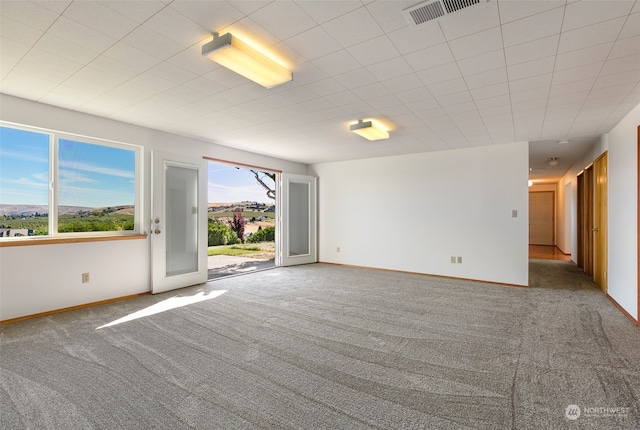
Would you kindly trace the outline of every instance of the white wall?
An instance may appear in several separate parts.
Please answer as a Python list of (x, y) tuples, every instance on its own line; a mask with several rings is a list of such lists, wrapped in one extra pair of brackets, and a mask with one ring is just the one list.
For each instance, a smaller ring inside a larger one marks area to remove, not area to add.
[[(572, 261), (577, 262), (577, 174), (607, 150), (608, 153), (608, 294), (634, 318), (638, 321), (639, 315), (638, 305), (637, 228), (637, 128), (640, 123), (640, 105), (638, 105), (609, 133), (604, 135), (567, 173), (560, 181), (559, 188), (571, 183), (571, 195), (564, 195), (565, 202), (569, 198), (572, 207), (571, 220), (571, 231)], [(566, 224), (566, 218), (559, 221)]]
[[(132, 240), (54, 245), (43, 245), (0, 248), (0, 320), (4, 320), (97, 301), (150, 291), (150, 244), (147, 240)], [(149, 231), (150, 195), (150, 154), (153, 149), (171, 152), (190, 153), (197, 157), (206, 156), (280, 170), (290, 173), (307, 174), (307, 166), (301, 164), (237, 150), (209, 142), (188, 138), (38, 103), (0, 94), (0, 120), (144, 146), (144, 169), (143, 222), (145, 231)], [(91, 281), (87, 284), (80, 284), (82, 272), (91, 272)]]
[[(429, 153), (312, 165), (310, 170), (319, 177), (319, 261), (524, 285), (528, 285), (528, 143), (521, 143)], [(451, 264), (450, 256), (463, 256), (463, 264)], [(512, 210), (518, 210), (518, 218), (512, 218)]]
[(639, 316), (638, 303), (638, 235), (637, 226), (638, 196), (637, 183), (638, 173), (637, 164), (638, 160), (637, 135), (640, 122), (640, 104), (609, 133), (608, 175), (608, 294), (638, 321)]

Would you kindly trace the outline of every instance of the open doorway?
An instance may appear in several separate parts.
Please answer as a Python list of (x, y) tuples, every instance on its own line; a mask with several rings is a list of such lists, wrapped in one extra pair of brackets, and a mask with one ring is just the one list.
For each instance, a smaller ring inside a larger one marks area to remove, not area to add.
[(277, 172), (267, 171), (256, 168), (231, 164), (219, 161), (208, 160), (208, 280), (251, 272), (275, 267), (276, 243), (276, 186)]

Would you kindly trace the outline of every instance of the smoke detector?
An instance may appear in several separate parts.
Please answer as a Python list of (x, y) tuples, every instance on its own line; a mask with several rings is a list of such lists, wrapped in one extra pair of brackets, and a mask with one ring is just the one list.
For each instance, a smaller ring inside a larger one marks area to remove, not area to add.
[(416, 28), (426, 24), (434, 20), (439, 20), (453, 14), (473, 8), (483, 3), (486, 3), (490, 0), (428, 0), (428, 1), (418, 4), (404, 10), (403, 12), (412, 27)]

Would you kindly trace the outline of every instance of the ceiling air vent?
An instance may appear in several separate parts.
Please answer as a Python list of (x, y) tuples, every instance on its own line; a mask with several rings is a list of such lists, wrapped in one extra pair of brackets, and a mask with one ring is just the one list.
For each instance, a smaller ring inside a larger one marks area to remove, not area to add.
[(430, 0), (403, 10), (404, 13), (412, 27), (417, 27), (434, 20), (446, 17), (451, 14), (468, 9), (481, 3), (489, 1), (487, 0)]

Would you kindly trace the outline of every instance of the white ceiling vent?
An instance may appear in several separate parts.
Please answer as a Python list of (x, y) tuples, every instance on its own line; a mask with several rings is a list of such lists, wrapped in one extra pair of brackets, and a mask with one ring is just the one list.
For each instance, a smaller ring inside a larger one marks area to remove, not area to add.
[(418, 27), (431, 21), (440, 19), (452, 14), (472, 8), (482, 3), (485, 3), (489, 0), (430, 0), (403, 10), (404, 13), (412, 27)]

